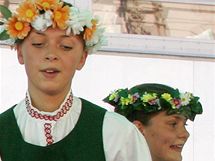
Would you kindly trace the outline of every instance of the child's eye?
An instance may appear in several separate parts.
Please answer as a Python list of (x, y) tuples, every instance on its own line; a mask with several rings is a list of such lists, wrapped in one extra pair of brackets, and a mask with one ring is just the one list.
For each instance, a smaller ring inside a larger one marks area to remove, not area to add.
[(44, 43), (32, 43), (33, 46), (39, 48), (43, 47), (44, 45)]
[(172, 122), (171, 121), (170, 126), (175, 127), (177, 126), (177, 122)]
[(68, 51), (74, 48), (71, 46), (65, 45), (61, 45), (60, 47), (65, 50)]

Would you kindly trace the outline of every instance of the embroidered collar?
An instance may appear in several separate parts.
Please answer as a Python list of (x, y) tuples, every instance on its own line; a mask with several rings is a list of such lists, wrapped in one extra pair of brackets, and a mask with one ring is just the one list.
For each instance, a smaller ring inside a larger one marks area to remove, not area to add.
[(37, 110), (33, 107), (32, 108), (31, 102), (29, 98), (30, 97), (28, 93), (26, 93), (25, 102), (27, 111), (32, 118), (43, 120), (50, 121), (56, 121), (63, 117), (70, 109), (72, 107), (73, 101), (73, 96), (71, 91), (70, 93), (65, 100), (65, 101), (61, 106), (61, 108), (57, 110), (55, 114), (52, 115), (48, 114), (43, 114)]

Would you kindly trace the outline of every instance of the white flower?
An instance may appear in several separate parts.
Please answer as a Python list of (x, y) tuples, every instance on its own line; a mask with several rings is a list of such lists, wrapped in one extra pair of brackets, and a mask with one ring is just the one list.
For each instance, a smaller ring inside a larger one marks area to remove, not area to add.
[(78, 9), (74, 7), (70, 7), (70, 12), (69, 16), (70, 14), (69, 18), (70, 17), (68, 21), (67, 22), (68, 28), (66, 32), (66, 33), (68, 36), (71, 32), (72, 31), (74, 35), (80, 34), (80, 32), (84, 30), (80, 23), (79, 24), (78, 17), (79, 11)]
[(44, 31), (49, 27), (51, 26), (53, 22), (52, 21), (51, 16), (52, 18), (52, 12), (50, 11), (46, 11), (45, 13), (38, 16), (36, 18), (31, 24), (33, 28), (39, 31)]
[(89, 11), (84, 11), (80, 13), (79, 16), (79, 20), (81, 23), (83, 25), (89, 28), (93, 27), (92, 26), (92, 22), (93, 16)]
[(50, 11), (46, 11), (44, 15), (45, 20), (47, 21), (46, 24), (47, 27), (51, 26), (53, 22), (52, 21), (52, 17), (53, 13)]
[(87, 27), (89, 26), (91, 27), (92, 26), (91, 19), (92, 21), (92, 16), (90, 12), (86, 11), (84, 11), (80, 12), (77, 8), (73, 7), (70, 7), (70, 18), (67, 23), (68, 27), (67, 34), (70, 34), (71, 29), (74, 35), (75, 35), (79, 34), (84, 31), (84, 27), (87, 26)]
[(0, 25), (0, 33), (2, 33), (5, 29), (5, 25)]
[(80, 34), (80, 32), (84, 31), (84, 29), (82, 25), (78, 22), (73, 20), (69, 20), (71, 21), (68, 21), (67, 25), (68, 24), (67, 36), (69, 33), (70, 35), (71, 30), (75, 36), (76, 35)]
[(4, 18), (0, 18), (0, 22), (4, 24), (0, 25), (0, 33), (2, 33), (5, 29), (6, 31), (6, 24), (7, 20)]
[(104, 29), (102, 28), (98, 28), (97, 26), (97, 30), (93, 33), (92, 38), (91, 40), (88, 40), (88, 43), (92, 45), (90, 46), (92, 46), (100, 41), (102, 35), (104, 31)]
[(188, 105), (191, 100), (192, 96), (192, 94), (188, 92), (184, 92), (186, 93), (181, 93), (180, 95), (181, 101), (181, 105), (184, 106)]
[(4, 40), (0, 40), (0, 44), (3, 45), (8, 45), (13, 46), (15, 42), (15, 39), (11, 38), (10, 39)]
[[(107, 41), (105, 35), (104, 37), (105, 28), (103, 28), (98, 24), (97, 24), (95, 32), (93, 34), (91, 39), (89, 40), (85, 40), (86, 47), (87, 49), (89, 54), (90, 54), (97, 51), (97, 50), (101, 48), (101, 46), (103, 46), (107, 44)], [(97, 19), (93, 19), (96, 20), (98, 23), (98, 20)], [(92, 27), (92, 23), (91, 21), (91, 25)]]
[[(0, 44), (1, 44), (4, 45), (2, 44), (7, 45), (14, 45), (15, 41), (15, 39), (11, 38), (10, 39), (4, 40), (0, 40)], [(5, 31), (5, 25), (0, 25), (0, 34)], [(1, 22), (3, 22), (2, 20), (1, 18)], [(5, 22), (7, 21), (3, 21)]]
[[(78, 9), (74, 7), (70, 7), (70, 18), (67, 22), (68, 27), (66, 31), (67, 36), (68, 35), (72, 32), (74, 35), (77, 35), (84, 31), (84, 27), (90, 28), (93, 26), (92, 21), (93, 20), (99, 21), (98, 20), (98, 18), (93, 18), (93, 15), (88, 11), (81, 11)], [(85, 45), (87, 50), (88, 50), (88, 53), (90, 53), (94, 52), (100, 48), (101, 48), (102, 45), (106, 44), (106, 38), (105, 40), (103, 34), (105, 29), (98, 26), (95, 28), (97, 28), (95, 32), (94, 32), (91, 40), (85, 41)]]

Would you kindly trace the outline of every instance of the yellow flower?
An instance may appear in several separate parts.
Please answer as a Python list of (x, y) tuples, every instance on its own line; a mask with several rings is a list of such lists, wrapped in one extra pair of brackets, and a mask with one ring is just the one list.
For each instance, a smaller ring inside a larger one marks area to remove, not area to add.
[(7, 30), (7, 32), (10, 36), (11, 38), (15, 38), (22, 39), (27, 36), (29, 32), (31, 29), (31, 28), (28, 22), (19, 21), (17, 18), (18, 17), (13, 16), (15, 17), (11, 17), (8, 21), (6, 26)]
[(96, 27), (97, 21), (95, 20), (93, 20), (91, 21), (93, 25), (92, 24), (92, 28), (86, 28), (84, 32), (83, 39), (86, 40), (91, 40), (92, 37), (94, 32), (96, 31)]
[(59, 5), (59, 0), (36, 0), (37, 7), (41, 10), (48, 10), (53, 9), (58, 3)]
[(163, 93), (161, 96), (162, 98), (169, 102), (169, 101), (173, 100), (172, 99), (171, 95), (167, 93)]
[(132, 96), (129, 94), (127, 98), (121, 97), (120, 100), (121, 104), (124, 105), (128, 105), (132, 103)]
[(114, 100), (118, 95), (118, 93), (114, 92), (109, 96), (109, 100)]
[(59, 28), (63, 30), (67, 28), (67, 26), (66, 22), (69, 18), (69, 14), (70, 10), (68, 6), (64, 6), (62, 7), (63, 4), (58, 4), (60, 5), (56, 5), (53, 12), (53, 22), (54, 20), (53, 27), (55, 27), (57, 25)]
[(34, 4), (30, 1), (24, 1), (24, 2), (20, 4), (19, 8), (17, 8), (17, 16), (19, 21), (23, 21), (32, 22), (38, 14), (37, 10)]
[(150, 102), (151, 100), (155, 100), (157, 96), (156, 93), (145, 93), (141, 98), (142, 101), (145, 102)]

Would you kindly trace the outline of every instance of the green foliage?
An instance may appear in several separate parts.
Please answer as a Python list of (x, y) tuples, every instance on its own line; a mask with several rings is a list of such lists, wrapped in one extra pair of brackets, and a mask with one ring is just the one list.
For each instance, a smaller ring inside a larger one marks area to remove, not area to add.
[(11, 17), (12, 13), (8, 8), (2, 5), (0, 5), (0, 11), (4, 17), (5, 19), (9, 19)]
[(4, 31), (0, 33), (0, 40), (6, 40), (10, 38), (5, 29)]
[(184, 116), (192, 121), (195, 119), (196, 114), (201, 114), (203, 111), (201, 103), (198, 101), (200, 97), (193, 96), (193, 94), (188, 92), (182, 93), (180, 93), (178, 89), (174, 89), (170, 87), (160, 84), (141, 84), (143, 85), (136, 86), (128, 90), (127, 88), (125, 89), (120, 89), (116, 90), (113, 92), (102, 101), (104, 101), (110, 104), (115, 107), (115, 111), (125, 116), (127, 116), (131, 114), (135, 111), (142, 111), (142, 112), (147, 114), (148, 113), (158, 112), (164, 110), (168, 112), (166, 113), (170, 115), (173, 114), (180, 114)]

